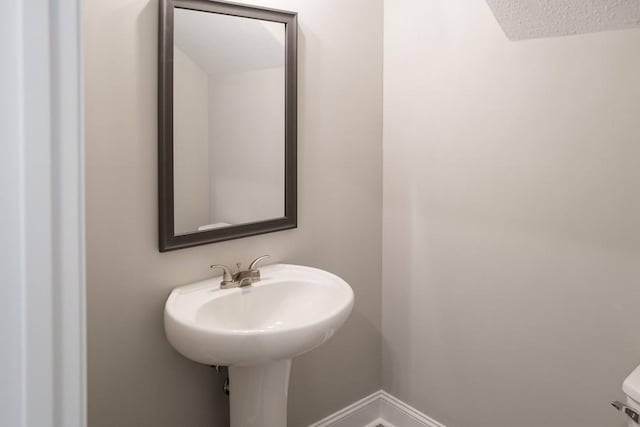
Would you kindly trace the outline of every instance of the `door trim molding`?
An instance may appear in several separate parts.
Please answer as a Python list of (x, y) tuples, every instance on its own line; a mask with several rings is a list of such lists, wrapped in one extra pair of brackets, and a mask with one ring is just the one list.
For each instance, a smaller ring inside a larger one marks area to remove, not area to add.
[(0, 102), (0, 121), (6, 140), (0, 146), (0, 198), (3, 208), (3, 237), (0, 249), (0, 267), (6, 280), (0, 288), (0, 298), (8, 303), (9, 310), (0, 310), (0, 334), (6, 342), (0, 355), (0, 368), (3, 380), (0, 384), (0, 424), (18, 427), (86, 427), (85, 280), (82, 83), (81, 10), (80, 0), (7, 0), (0, 21), (1, 33), (0, 44), (7, 60), (2, 69), (2, 98)]

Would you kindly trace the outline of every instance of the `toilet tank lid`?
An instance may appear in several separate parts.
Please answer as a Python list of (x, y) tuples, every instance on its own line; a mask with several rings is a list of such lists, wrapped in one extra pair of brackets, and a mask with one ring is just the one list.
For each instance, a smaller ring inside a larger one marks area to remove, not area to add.
[(623, 384), (623, 390), (625, 394), (635, 401), (640, 403), (640, 366), (638, 366), (626, 379)]

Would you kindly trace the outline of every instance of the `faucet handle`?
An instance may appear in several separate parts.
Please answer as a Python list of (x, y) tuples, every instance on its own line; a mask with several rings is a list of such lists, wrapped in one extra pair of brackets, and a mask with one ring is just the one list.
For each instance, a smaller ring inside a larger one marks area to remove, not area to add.
[(263, 260), (271, 256), (269, 255), (264, 255), (257, 258), (250, 263), (248, 270), (254, 270), (257, 264)]
[(215, 269), (219, 268), (223, 270), (223, 279), (222, 284), (225, 284), (225, 282), (233, 282), (233, 274), (230, 268), (225, 265), (219, 264), (215, 264), (210, 266), (211, 269)]

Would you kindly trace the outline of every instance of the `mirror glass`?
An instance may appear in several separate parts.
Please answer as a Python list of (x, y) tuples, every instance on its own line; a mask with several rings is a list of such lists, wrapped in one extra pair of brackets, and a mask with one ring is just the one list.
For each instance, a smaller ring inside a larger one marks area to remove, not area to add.
[(173, 35), (173, 142), (174, 228), (176, 236), (285, 217), (285, 23), (179, 8), (175, 8)]

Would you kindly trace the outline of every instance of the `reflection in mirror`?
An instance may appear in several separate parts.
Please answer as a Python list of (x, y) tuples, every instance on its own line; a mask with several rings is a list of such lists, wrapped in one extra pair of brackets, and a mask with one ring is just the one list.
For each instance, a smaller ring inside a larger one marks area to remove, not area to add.
[(284, 23), (178, 8), (174, 8), (173, 103), (174, 215), (175, 234), (180, 235), (285, 217), (285, 27)]

